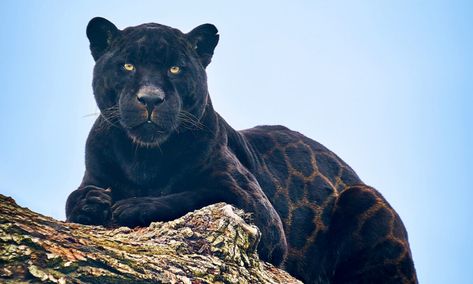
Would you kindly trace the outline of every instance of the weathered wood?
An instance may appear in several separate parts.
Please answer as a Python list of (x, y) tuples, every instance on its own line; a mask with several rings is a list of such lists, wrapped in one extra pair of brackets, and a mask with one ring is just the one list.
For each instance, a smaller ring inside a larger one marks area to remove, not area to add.
[(260, 230), (244, 221), (249, 217), (244, 212), (222, 203), (212, 205), (188, 214), (174, 221), (153, 223), (147, 228), (128, 229), (124, 227), (111, 230), (98, 226), (88, 226), (58, 221), (18, 206), (13, 199), (0, 195), (0, 283), (300, 283), (285, 272), (259, 260), (255, 249), (260, 238)]

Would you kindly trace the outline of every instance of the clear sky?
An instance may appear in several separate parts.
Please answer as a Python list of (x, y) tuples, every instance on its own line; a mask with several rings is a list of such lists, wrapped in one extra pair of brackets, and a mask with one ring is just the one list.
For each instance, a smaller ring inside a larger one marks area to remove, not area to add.
[(84, 169), (84, 143), (97, 112), (91, 89), (92, 61), (84, 28), (93, 16), (104, 16), (121, 28), (146, 22), (157, 22), (188, 31), (199, 24), (210, 22), (219, 28), (221, 39), (208, 72), (210, 93), (216, 109), (236, 129), (248, 128), (258, 124), (284, 124), (324, 144), (351, 165), (365, 182), (379, 189), (401, 216), (408, 230), (415, 263), (421, 283), (472, 283), (473, 253), (473, 210), (470, 205), (473, 198), (473, 126), (473, 1), (399, 0), (395, 1), (232, 1), (156, 1), (35, 1), (1, 0), (0, 5), (0, 76), (2, 91), (0, 98), (0, 193), (14, 197), (18, 203), (41, 213), (63, 219), (66, 196), (79, 185)]

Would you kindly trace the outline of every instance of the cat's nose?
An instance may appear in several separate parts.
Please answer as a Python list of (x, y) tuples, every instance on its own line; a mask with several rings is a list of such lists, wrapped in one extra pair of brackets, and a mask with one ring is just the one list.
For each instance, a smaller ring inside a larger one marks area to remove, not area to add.
[(138, 97), (138, 101), (144, 105), (149, 108), (151, 107), (151, 108), (155, 106), (164, 102), (164, 95), (152, 93), (140, 93), (136, 96)]
[(164, 91), (160, 88), (154, 87), (156, 86), (145, 85), (139, 89), (137, 96), (138, 101), (142, 104), (146, 106), (147, 109), (149, 114), (153, 113), (154, 108), (165, 101), (165, 95)]

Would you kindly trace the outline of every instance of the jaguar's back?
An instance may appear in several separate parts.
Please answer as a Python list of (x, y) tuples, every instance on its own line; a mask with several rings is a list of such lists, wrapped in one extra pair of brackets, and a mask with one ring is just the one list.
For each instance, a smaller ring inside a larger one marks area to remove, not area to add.
[(380, 281), (389, 273), (393, 283), (403, 282), (408, 283), (416, 281), (406, 232), (399, 217), (379, 193), (370, 187), (366, 186), (349, 166), (332, 152), (317, 142), (282, 126), (260, 126), (239, 132), (246, 138), (254, 155), (253, 172), (261, 186), (282, 219), (289, 250), (285, 268), (295, 276), (318, 283), (330, 281), (334, 283), (343, 282), (363, 283)]

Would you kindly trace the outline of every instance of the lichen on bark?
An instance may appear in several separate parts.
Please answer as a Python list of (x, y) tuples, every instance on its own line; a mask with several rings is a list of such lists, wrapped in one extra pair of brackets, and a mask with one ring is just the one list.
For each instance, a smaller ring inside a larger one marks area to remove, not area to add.
[(248, 215), (242, 211), (224, 203), (215, 204), (190, 213), (174, 221), (152, 223), (149, 227), (132, 229), (124, 227), (113, 229), (107, 229), (100, 226), (88, 226), (58, 221), (18, 206), (13, 199), (0, 195), (0, 283), (196, 283), (300, 283), (285, 272), (259, 260), (256, 249), (260, 236), (259, 228), (247, 223)]

